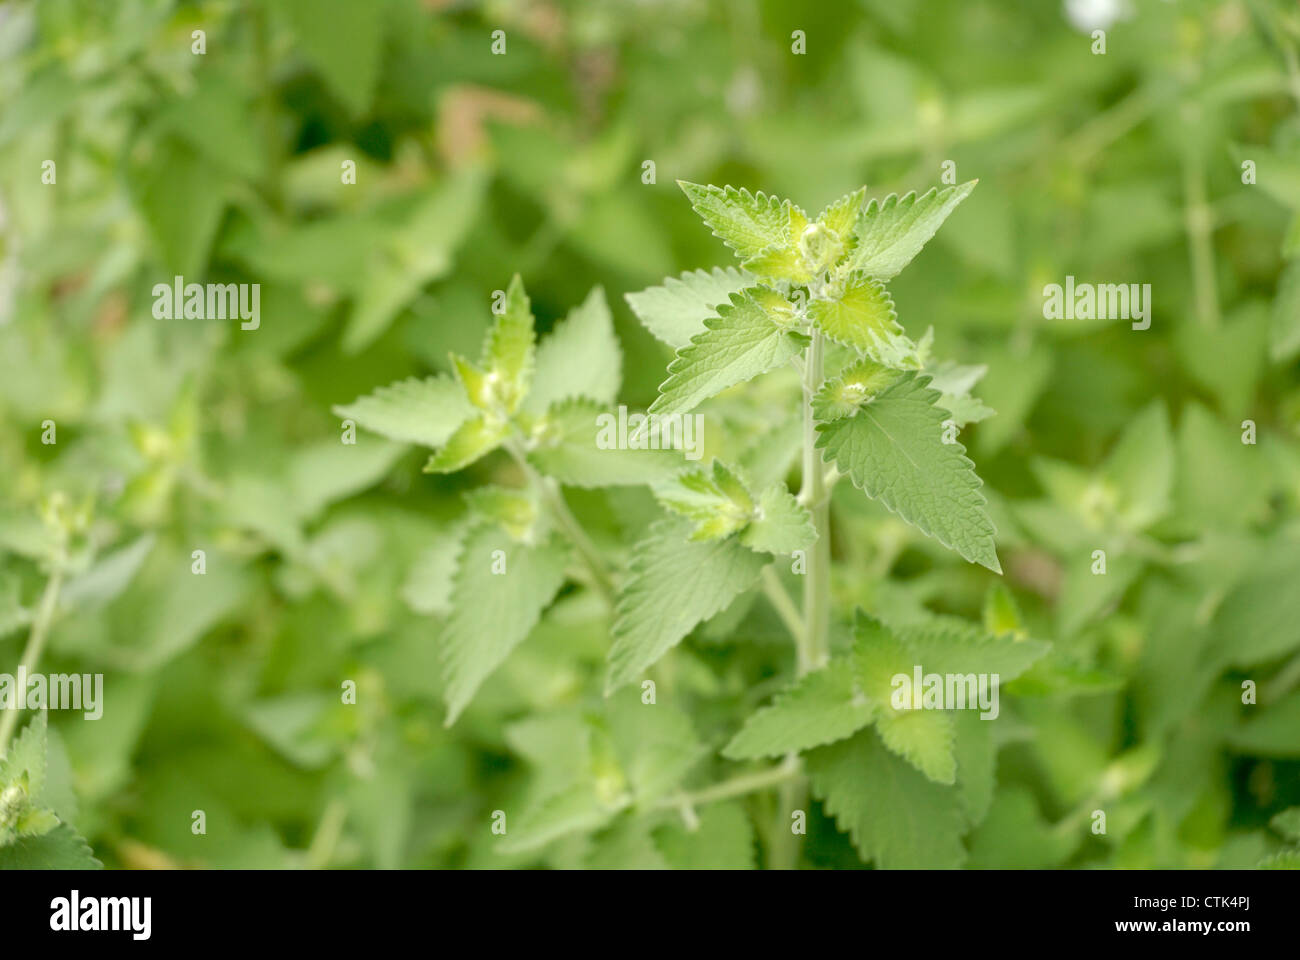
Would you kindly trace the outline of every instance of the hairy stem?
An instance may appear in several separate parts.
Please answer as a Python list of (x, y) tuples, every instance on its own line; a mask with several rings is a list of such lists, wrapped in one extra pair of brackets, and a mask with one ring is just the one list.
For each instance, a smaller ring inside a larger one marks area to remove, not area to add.
[(504, 447), (520, 467), (529, 482), (539, 493), (557, 524), (577, 550), (591, 576), (594, 586), (611, 607), (615, 604), (616, 594), (612, 579), (596, 547), (572, 513), (554, 483), (537, 472), (528, 461), (515, 442), (507, 442)]
[[(22, 671), (29, 673), (33, 670), (41, 655), (56, 609), (63, 578), (63, 562), (61, 556), (56, 562), (48, 580), (20, 662)], [(5, 756), (19, 718), (21, 697), (0, 717), (0, 759)]]
[(815, 445), (817, 437), (811, 401), (822, 380), (824, 343), (821, 333), (814, 331), (804, 371), (804, 416), (802, 478), (799, 500), (811, 510), (817, 538), (809, 553), (804, 582), (804, 623), (799, 650), (799, 674), (804, 674), (822, 665), (825, 661), (828, 649), (830, 552), (829, 503), (822, 459)]

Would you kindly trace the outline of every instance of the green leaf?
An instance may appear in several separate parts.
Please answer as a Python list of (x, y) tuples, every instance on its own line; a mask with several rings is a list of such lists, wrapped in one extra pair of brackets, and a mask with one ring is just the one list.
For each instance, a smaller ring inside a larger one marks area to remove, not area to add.
[(858, 612), (854, 624), (853, 668), (857, 683), (874, 705), (876, 729), (885, 745), (934, 782), (953, 784), (956, 776), (955, 739), (952, 718), (940, 710), (897, 708), (893, 705), (894, 678), (900, 675), (912, 679), (914, 667), (920, 665), (926, 673), (936, 672), (908, 644), (882, 623)]
[(481, 684), (529, 633), (562, 584), (569, 551), (555, 536), (535, 546), (516, 541), (496, 526), (484, 525), (470, 531), (466, 538), (452, 590), (452, 614), (448, 617), (440, 646), (446, 684), (445, 696), (448, 707), (447, 726), (451, 725), (471, 699)]
[(780, 482), (766, 489), (760, 497), (756, 513), (740, 535), (740, 541), (751, 549), (778, 555), (789, 555), (798, 550), (806, 550), (817, 540), (817, 533), (810, 511)]
[(21, 838), (10, 844), (0, 848), (0, 870), (72, 870), (103, 869), (102, 863), (96, 859), (86, 841), (72, 828), (64, 823), (49, 832), (40, 835)]
[(970, 181), (964, 184), (931, 190), (919, 197), (914, 192), (900, 198), (893, 193), (882, 201), (872, 200), (862, 210), (854, 230), (854, 250), (847, 263), (847, 268), (885, 281), (898, 274), (919, 252), (956, 207), (974, 188), (977, 181)]
[[(592, 401), (579, 397), (555, 404), (533, 430), (534, 445), (527, 458), (543, 473), (571, 486), (595, 487), (652, 484), (664, 481), (681, 468), (683, 454), (673, 449), (623, 449), (618, 446), (617, 416)], [(634, 429), (629, 427), (627, 440), (649, 444), (653, 437), (637, 437)]]
[(1282, 364), (1290, 362), (1300, 351), (1300, 260), (1292, 260), (1283, 268), (1273, 306), (1269, 331), (1269, 354), (1274, 363)]
[(673, 517), (654, 524), (646, 538), (635, 547), (626, 582), (618, 599), (606, 688), (607, 693), (639, 677), (699, 623), (726, 608), (735, 597), (753, 585), (769, 558), (742, 547), (734, 538), (696, 543), (688, 541), (689, 524)]
[(838, 298), (813, 300), (808, 307), (808, 317), (822, 332), (835, 341), (867, 353), (876, 360), (888, 366), (898, 367), (902, 366), (919, 367), (914, 345), (904, 335), (891, 298), (883, 283), (859, 273), (851, 277)]
[(1174, 444), (1167, 413), (1163, 401), (1157, 400), (1147, 407), (1127, 425), (1103, 467), (1102, 474), (1114, 492), (1117, 504), (1117, 514), (1127, 530), (1142, 530), (1159, 519), (1169, 510), (1174, 472)]
[(897, 631), (900, 638), (915, 655), (926, 671), (949, 674), (997, 674), (1001, 683), (1008, 683), (1024, 673), (1050, 650), (1049, 644), (1033, 640), (1019, 640), (1011, 635), (991, 636), (975, 626), (952, 618), (929, 622), (901, 625)]
[(743, 260), (755, 257), (772, 247), (790, 247), (795, 244), (808, 221), (806, 215), (790, 203), (760, 192), (754, 195), (743, 189), (697, 184), (679, 180), (679, 185), (690, 201), (692, 206), (707, 226)]
[(661, 504), (694, 524), (689, 539), (693, 541), (721, 539), (747, 526), (754, 513), (754, 503), (743, 482), (719, 460), (714, 460), (711, 468), (692, 466), (680, 471), (654, 488), (654, 494)]
[(817, 217), (817, 222), (833, 232), (848, 243), (854, 241), (853, 232), (859, 218), (866, 199), (866, 186), (846, 195), (826, 207)]
[(612, 404), (616, 398), (622, 381), (622, 354), (602, 287), (595, 287), (581, 305), (571, 311), (540, 344), (537, 350), (531, 388), (524, 404), (524, 410), (540, 414), (559, 401), (581, 397), (603, 404)]
[(509, 435), (509, 426), (505, 421), (487, 419), (483, 414), (464, 421), (451, 436), (443, 447), (430, 457), (424, 469), (425, 473), (449, 473), (457, 471), (471, 464), (497, 448)]
[(44, 789), (47, 745), (47, 718), (44, 711), (37, 711), (21, 732), (13, 741), (6, 755), (0, 761), (0, 790), (15, 784), (22, 786), (30, 803), (40, 800)]
[(815, 418), (820, 421), (840, 420), (854, 415), (866, 403), (872, 400), (882, 391), (902, 379), (902, 373), (864, 357), (850, 365), (838, 378), (824, 382), (812, 399), (812, 409)]
[(994, 411), (979, 399), (971, 395), (971, 390), (987, 371), (987, 367), (983, 365), (959, 365), (949, 361), (933, 366), (927, 366), (923, 372), (931, 377), (930, 387), (942, 393), (937, 405), (949, 411), (950, 419), (959, 427), (984, 420), (993, 415)]
[(637, 805), (645, 808), (677, 786), (694, 765), (701, 760), (706, 752), (695, 733), (689, 716), (673, 705), (641, 702), (640, 690), (627, 690), (613, 696), (607, 702), (608, 723), (614, 751)]
[(772, 703), (749, 715), (742, 728), (722, 750), (723, 756), (735, 760), (780, 756), (821, 746), (850, 736), (871, 721), (877, 706), (858, 690), (849, 665), (842, 660), (836, 660), (826, 667), (805, 675), (773, 699)]
[(710, 272), (699, 270), (683, 273), (677, 278), (667, 278), (664, 284), (626, 295), (625, 299), (633, 312), (650, 333), (676, 350), (686, 346), (694, 336), (704, 331), (706, 319), (716, 315), (718, 306), (729, 303), (732, 294), (753, 286), (756, 278), (735, 267), (715, 268)]
[(379, 388), (347, 405), (336, 405), (332, 410), (337, 416), (354, 420), (357, 425), (395, 441), (419, 444), (435, 448), (442, 446), (474, 412), (460, 385), (447, 376), (441, 375), (422, 379), (410, 378)]
[(508, 414), (515, 411), (528, 391), (535, 357), (535, 325), (530, 303), (520, 277), (516, 273), (507, 289), (503, 312), (497, 317), (490, 331), (484, 352), (483, 363), (498, 380), (494, 388)]
[(303, 52), (325, 81), (329, 89), (354, 115), (363, 113), (369, 108), (380, 71), (384, 10), (384, 4), (360, 4), (345, 0), (284, 0), (277, 7), (287, 19)]
[(966, 823), (957, 791), (932, 782), (886, 749), (873, 732), (863, 731), (851, 738), (817, 749), (806, 757), (812, 791), (842, 831), (847, 833), (864, 861), (872, 861), (880, 869), (952, 869), (960, 866), (966, 856), (960, 839)]
[(853, 417), (817, 424), (817, 446), (854, 484), (922, 531), (972, 561), (1001, 573), (994, 542), (995, 529), (987, 514), (980, 481), (961, 444), (942, 442), (942, 427), (947, 412), (935, 405), (940, 393), (927, 387), (928, 379), (910, 373), (866, 404)]
[(701, 402), (729, 388), (784, 364), (803, 351), (807, 339), (788, 326), (793, 317), (793, 305), (778, 293), (764, 288), (753, 288), (732, 296), (730, 304), (719, 307), (718, 316), (705, 320), (705, 331), (693, 337), (689, 345), (681, 349), (668, 368), (669, 377), (660, 387), (660, 394), (649, 409), (649, 413), (664, 416), (688, 413)]
[(1260, 861), (1257, 868), (1261, 870), (1300, 870), (1300, 848), (1281, 851)]
[(352, 355), (367, 347), (388, 328), (399, 312), (411, 302), (423, 287), (445, 276), (451, 271), (456, 253), (478, 214), (484, 198), (488, 179), (483, 168), (471, 165), (419, 197), (410, 198), (410, 209), (400, 227), (388, 233), (371, 253), (342, 341), (344, 351)]
[(534, 851), (558, 839), (577, 833), (592, 833), (608, 823), (620, 808), (601, 802), (590, 782), (581, 782), (570, 787), (546, 797), (525, 810), (512, 825), (507, 819), (507, 835), (501, 839), (498, 848), (501, 853), (524, 853)]
[(956, 736), (955, 753), (957, 764), (957, 786), (962, 807), (969, 824), (978, 824), (987, 814), (994, 796), (997, 746), (993, 736), (993, 724), (985, 721), (974, 711), (957, 711), (952, 714)]
[(664, 859), (672, 868), (682, 870), (751, 870), (756, 866), (754, 829), (743, 807), (735, 802), (712, 804), (699, 810), (699, 823), (692, 830), (675, 820), (654, 832), (655, 842)]
[(1270, 827), (1289, 840), (1300, 842), (1300, 806), (1294, 806), (1277, 814), (1270, 819)]

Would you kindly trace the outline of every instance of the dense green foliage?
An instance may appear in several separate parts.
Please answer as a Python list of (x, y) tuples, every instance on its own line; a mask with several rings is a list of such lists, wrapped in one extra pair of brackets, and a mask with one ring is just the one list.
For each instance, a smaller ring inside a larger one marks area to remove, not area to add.
[[(1300, 13), (1282, 0), (1139, 1), (1098, 40), (1078, 10), (1112, 5), (1021, 0), (422, 2), (415, 0), (15, 0), (0, 12), (0, 670), (103, 675), (103, 713), (0, 711), (0, 866), (383, 867), (1297, 867), (1300, 856)], [(919, 665), (938, 673), (999, 675), (999, 715), (892, 708), (890, 679)], [(619, 409), (703, 418), (702, 452), (597, 448), (595, 425)], [(1047, 310), (1044, 288), (1078, 282), (1150, 285), (1150, 325)], [(155, 288), (184, 282), (260, 285), (260, 318), (163, 315)]]

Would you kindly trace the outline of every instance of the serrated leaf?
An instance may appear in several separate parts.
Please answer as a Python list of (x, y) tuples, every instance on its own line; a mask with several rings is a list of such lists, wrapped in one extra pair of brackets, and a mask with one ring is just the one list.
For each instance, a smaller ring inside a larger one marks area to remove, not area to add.
[(838, 659), (826, 667), (805, 675), (773, 699), (772, 703), (750, 715), (741, 729), (722, 750), (723, 756), (735, 760), (782, 756), (788, 753), (806, 750), (846, 738), (871, 721), (877, 707), (856, 688), (850, 664)]
[(993, 724), (985, 721), (974, 711), (957, 711), (952, 715), (956, 737), (955, 754), (957, 765), (957, 787), (962, 808), (969, 824), (979, 824), (987, 814), (994, 795), (997, 745), (993, 736)]
[(520, 276), (515, 274), (507, 290), (503, 311), (496, 318), (489, 332), (482, 362), (496, 379), (494, 389), (506, 412), (514, 413), (529, 390), (535, 359), (535, 323), (530, 303)]
[[(692, 425), (682, 418), (683, 431), (674, 431), (673, 437), (648, 433), (640, 436), (631, 425), (620, 434), (617, 415), (592, 401), (579, 398), (560, 402), (548, 411), (534, 434), (535, 444), (527, 458), (543, 473), (571, 486), (594, 487), (653, 484), (665, 480), (681, 468), (685, 452), (674, 449), (642, 449), (632, 447), (632, 443), (677, 443), (690, 448), (699, 441)], [(688, 426), (692, 432), (690, 438), (683, 433)]]
[(1001, 573), (994, 541), (995, 529), (987, 514), (980, 481), (961, 443), (942, 443), (942, 427), (947, 413), (935, 405), (940, 393), (927, 387), (928, 379), (909, 373), (859, 410), (855, 416), (817, 425), (817, 446), (825, 451), (825, 456), (858, 487), (922, 531), (969, 560)]
[(637, 678), (701, 622), (726, 608), (735, 597), (752, 586), (770, 558), (743, 547), (734, 538), (704, 542), (688, 542), (689, 524), (672, 517), (654, 524), (648, 536), (635, 547), (628, 575), (618, 600), (606, 689), (607, 693)]
[(927, 672), (934, 672), (903, 639), (879, 621), (859, 613), (855, 615), (852, 660), (854, 676), (858, 685), (875, 706), (876, 729), (885, 745), (934, 782), (950, 784), (955, 781), (956, 766), (954, 733), (952, 719), (940, 710), (897, 708), (893, 703), (896, 690), (895, 677), (907, 677), (910, 686), (915, 666), (921, 666)]
[(15, 784), (21, 784), (30, 803), (40, 800), (44, 789), (46, 765), (47, 735), (47, 717), (42, 709), (36, 712), (18, 736), (12, 741), (6, 754), (0, 761), (0, 790)]
[(21, 838), (6, 846), (0, 847), (0, 870), (72, 870), (103, 869), (103, 864), (95, 858), (86, 841), (72, 828), (64, 823), (42, 835)]
[(920, 196), (910, 193), (901, 198), (893, 194), (880, 201), (873, 199), (862, 210), (854, 229), (854, 250), (847, 263), (848, 269), (863, 272), (872, 277), (887, 280), (898, 274), (920, 251), (960, 202), (970, 194), (977, 181), (971, 181), (939, 190), (935, 188)]
[(757, 509), (748, 525), (741, 531), (740, 541), (751, 549), (778, 555), (789, 555), (798, 550), (806, 550), (817, 540), (817, 532), (810, 511), (780, 482), (767, 488), (760, 497)]
[(693, 337), (690, 344), (680, 350), (668, 368), (669, 377), (660, 387), (660, 394), (649, 409), (649, 413), (664, 416), (689, 413), (697, 404), (729, 388), (782, 365), (802, 352), (807, 339), (784, 324), (792, 317), (793, 306), (778, 293), (762, 288), (752, 288), (731, 296), (730, 303), (719, 307), (717, 316), (706, 319), (704, 332)]
[(625, 295), (629, 307), (650, 333), (676, 350), (686, 346), (694, 336), (704, 331), (706, 318), (715, 316), (719, 305), (729, 303), (731, 294), (753, 286), (757, 278), (735, 267), (715, 268), (710, 272), (699, 270), (683, 273), (677, 278), (667, 278), (663, 284)]
[(499, 420), (490, 420), (483, 414), (467, 420), (453, 433), (444, 446), (429, 458), (423, 471), (427, 473), (451, 473), (464, 468), (496, 449), (509, 434), (509, 424)]
[(395, 441), (420, 444), (436, 448), (442, 446), (465, 420), (472, 415), (473, 409), (459, 384), (447, 376), (441, 375), (422, 379), (411, 378), (379, 388), (347, 405), (336, 405), (332, 410), (338, 416), (354, 420), (357, 425)]
[(614, 330), (612, 317), (602, 288), (598, 286), (592, 289), (583, 303), (569, 312), (540, 343), (537, 350), (531, 387), (523, 405), (525, 410), (540, 414), (559, 401), (581, 397), (603, 404), (612, 404), (616, 399), (622, 380), (622, 352)]
[(1049, 644), (1033, 640), (1019, 640), (1011, 635), (991, 636), (972, 625), (946, 620), (934, 622), (901, 625), (897, 631), (900, 638), (916, 656), (927, 672), (960, 675), (975, 674), (998, 675), (1000, 683), (1008, 683), (1023, 674), (1049, 651)]
[(670, 704), (642, 703), (639, 690), (629, 690), (612, 697), (606, 702), (610, 736), (614, 750), (637, 805), (644, 808), (677, 786), (694, 765), (704, 756), (705, 751), (694, 731), (690, 716)]
[(753, 516), (755, 507), (751, 496), (741, 480), (719, 460), (714, 460), (711, 467), (693, 466), (680, 471), (655, 487), (654, 494), (661, 504), (691, 522), (693, 526), (689, 539), (693, 541), (720, 539), (746, 527)]
[(1260, 861), (1257, 869), (1264, 870), (1300, 870), (1300, 849), (1294, 849), (1281, 851)]
[(864, 357), (847, 367), (838, 378), (825, 381), (812, 398), (812, 409), (815, 418), (820, 421), (840, 420), (853, 415), (866, 403), (888, 387), (901, 379), (903, 373)]
[(960, 839), (966, 824), (957, 791), (932, 782), (886, 749), (874, 732), (862, 731), (851, 738), (815, 750), (805, 758), (813, 792), (841, 830), (848, 833), (861, 858), (883, 869), (952, 869), (960, 866), (966, 856)]
[(568, 550), (555, 536), (533, 547), (516, 541), (500, 528), (484, 525), (471, 530), (466, 538), (452, 590), (452, 609), (440, 643), (448, 708), (447, 725), (453, 723), (485, 679), (508, 657), (511, 651), (528, 635), (563, 583)]
[(443, 615), (450, 611), (451, 589), (464, 533), (463, 529), (453, 529), (435, 538), (434, 542), (422, 550), (413, 562), (401, 589), (403, 599), (414, 612), (426, 615)]
[(863, 275), (856, 275), (846, 283), (841, 295), (835, 299), (817, 299), (808, 304), (808, 318), (826, 335), (837, 342), (868, 353), (875, 359), (889, 366), (919, 366), (919, 360), (915, 358), (915, 346), (904, 335), (902, 326), (898, 323), (893, 301), (883, 283)]
[(769, 248), (792, 246), (799, 238), (794, 225), (807, 223), (806, 215), (790, 203), (760, 192), (753, 194), (744, 189), (697, 184), (679, 180), (679, 185), (690, 201), (692, 206), (707, 226), (743, 260), (757, 256)]
[(846, 242), (853, 242), (853, 230), (859, 219), (863, 205), (866, 200), (866, 188), (863, 187), (844, 196), (828, 206), (818, 215), (817, 222), (832, 231)]

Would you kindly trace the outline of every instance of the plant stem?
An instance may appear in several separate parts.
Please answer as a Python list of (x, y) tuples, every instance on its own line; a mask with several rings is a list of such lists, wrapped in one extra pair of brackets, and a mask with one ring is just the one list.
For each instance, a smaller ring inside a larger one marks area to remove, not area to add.
[[(56, 609), (63, 578), (63, 563), (61, 555), (54, 565), (41, 599), (36, 618), (32, 625), (28, 640), (21, 659), (21, 668), (25, 674), (31, 672), (40, 658)], [(17, 701), (6, 711), (0, 721), (0, 758), (4, 757), (19, 719), (20, 707)]]
[(803, 626), (801, 614), (782, 584), (772, 565), (767, 565), (762, 572), (763, 588), (765, 595), (794, 639), (797, 650), (803, 647)]
[(802, 479), (799, 500), (812, 511), (817, 538), (808, 556), (804, 587), (804, 626), (799, 641), (799, 675), (804, 674), (822, 665), (826, 659), (830, 595), (830, 551), (829, 502), (822, 459), (815, 445), (817, 437), (811, 399), (822, 382), (824, 342), (821, 333), (814, 331), (804, 372), (804, 417)]
[(658, 809), (676, 809), (685, 806), (694, 807), (741, 796), (784, 783), (802, 775), (797, 757), (793, 763), (788, 759), (781, 764), (764, 770), (731, 778), (695, 792), (674, 794), (660, 800), (656, 805)]
[(520, 467), (531, 485), (536, 488), (559, 526), (577, 550), (590, 574), (594, 585), (611, 607), (615, 604), (616, 594), (612, 580), (597, 549), (570, 510), (553, 482), (539, 474), (528, 461), (515, 442), (507, 442), (504, 447)]
[(323, 813), (306, 855), (306, 865), (308, 869), (324, 869), (332, 860), (346, 820), (347, 808), (343, 800), (336, 798), (330, 801)]
[(1217, 329), (1220, 324), (1220, 314), (1215, 273), (1212, 237), (1213, 227), (1213, 215), (1206, 198), (1204, 159), (1195, 145), (1188, 148), (1183, 165), (1183, 175), (1185, 198), (1185, 223), (1189, 241), (1195, 312), (1202, 326), (1208, 329)]

